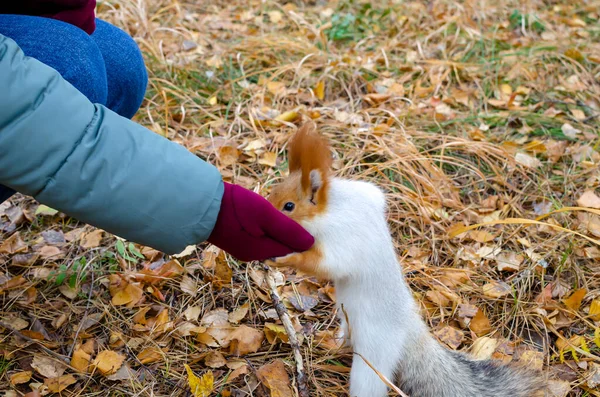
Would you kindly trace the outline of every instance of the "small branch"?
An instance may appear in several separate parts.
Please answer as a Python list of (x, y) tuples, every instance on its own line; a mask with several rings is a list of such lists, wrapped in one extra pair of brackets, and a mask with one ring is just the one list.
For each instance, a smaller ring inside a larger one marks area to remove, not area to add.
[(296, 364), (298, 392), (300, 397), (310, 397), (306, 374), (304, 368), (303, 359), (300, 350), (300, 345), (297, 338), (296, 333), (287, 310), (278, 294), (272, 271), (268, 266), (263, 264), (264, 268), (267, 272), (266, 280), (270, 290), (270, 296), (276, 311), (285, 329), (289, 339), (289, 342), (292, 348)]
[(5, 328), (15, 334), (20, 338), (35, 344), (41, 349), (50, 355), (59, 360), (65, 363), (70, 367), (70, 361), (68, 357), (65, 357), (51, 350), (46, 347), (39, 341), (35, 339), (29, 337), (23, 334), (19, 331), (10, 325), (0, 321), (0, 327)]

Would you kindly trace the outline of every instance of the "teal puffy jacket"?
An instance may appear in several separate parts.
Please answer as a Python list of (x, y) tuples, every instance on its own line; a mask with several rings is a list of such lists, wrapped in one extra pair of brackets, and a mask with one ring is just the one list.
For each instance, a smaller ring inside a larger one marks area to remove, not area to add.
[(186, 246), (205, 241), (215, 225), (223, 193), (223, 182), (217, 169), (194, 155), (181, 146), (158, 135), (100, 105), (95, 105), (51, 68), (34, 59), (25, 56), (13, 40), (0, 35), (0, 183), (78, 219), (124, 238), (158, 249), (169, 254), (181, 252)]

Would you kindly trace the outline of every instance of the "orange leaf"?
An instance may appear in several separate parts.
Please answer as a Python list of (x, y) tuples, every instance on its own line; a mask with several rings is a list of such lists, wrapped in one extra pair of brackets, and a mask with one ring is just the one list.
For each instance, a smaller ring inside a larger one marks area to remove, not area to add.
[(585, 296), (587, 292), (587, 289), (583, 288), (576, 291), (569, 297), (563, 300), (563, 302), (567, 308), (572, 309), (570, 310), (576, 311), (580, 308), (582, 301)]

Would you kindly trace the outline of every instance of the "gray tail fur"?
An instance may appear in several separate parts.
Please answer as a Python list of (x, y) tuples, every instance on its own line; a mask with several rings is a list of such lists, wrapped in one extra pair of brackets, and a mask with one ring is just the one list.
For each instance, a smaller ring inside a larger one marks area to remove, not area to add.
[(411, 397), (531, 397), (544, 396), (545, 384), (544, 378), (541, 374), (523, 367), (514, 365), (506, 365), (490, 360), (475, 360), (464, 354), (446, 349), (435, 342), (436, 348), (421, 350), (418, 359), (405, 359), (399, 366), (397, 373), (397, 383), (401, 389)]

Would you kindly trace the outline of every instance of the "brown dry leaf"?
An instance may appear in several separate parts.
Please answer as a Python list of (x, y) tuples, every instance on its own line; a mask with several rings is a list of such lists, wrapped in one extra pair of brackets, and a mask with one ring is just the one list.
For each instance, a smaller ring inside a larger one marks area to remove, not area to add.
[(125, 305), (131, 303), (135, 304), (141, 300), (143, 296), (143, 292), (142, 288), (135, 284), (129, 282), (125, 288), (115, 293), (112, 298), (112, 302), (114, 306)]
[(205, 357), (204, 361), (205, 365), (211, 368), (220, 368), (226, 365), (227, 361), (223, 355), (223, 354), (218, 351), (212, 351)]
[(32, 375), (32, 371), (22, 371), (11, 375), (10, 378), (10, 384), (14, 386), (15, 385), (26, 383), (30, 380)]
[(67, 369), (66, 365), (61, 362), (43, 355), (39, 354), (34, 354), (33, 360), (30, 366), (37, 372), (45, 378), (56, 378), (62, 376), (66, 369)]
[(495, 281), (484, 285), (482, 289), (484, 295), (490, 298), (500, 298), (505, 296), (511, 293), (511, 287), (504, 282), (495, 282)]
[(96, 248), (100, 246), (104, 233), (101, 229), (97, 229), (85, 234), (81, 238), (80, 246), (85, 249)]
[(64, 258), (65, 255), (58, 247), (54, 246), (47, 245), (42, 247), (41, 247), (38, 252), (41, 258), (44, 259), (49, 260), (47, 259), (57, 260), (63, 258)]
[(521, 263), (525, 260), (524, 255), (517, 254), (514, 252), (503, 252), (498, 255), (495, 258), (497, 265), (498, 270), (501, 271), (515, 272), (519, 271)]
[(528, 168), (538, 168), (542, 165), (541, 161), (536, 158), (524, 153), (520, 152), (515, 155), (515, 160), (520, 164)]
[(23, 241), (19, 232), (15, 232), (0, 245), (0, 254), (4, 253), (7, 254), (13, 254), (27, 252), (28, 248), (27, 244)]
[(93, 366), (99, 370), (102, 375), (107, 376), (113, 374), (120, 368), (124, 361), (126, 357), (119, 353), (109, 350), (104, 350), (99, 353), (93, 363)]
[(85, 373), (89, 371), (89, 367), (91, 362), (91, 353), (86, 352), (83, 348), (79, 348), (73, 352), (73, 355), (71, 359), (71, 366), (78, 370), (80, 372)]
[(481, 337), (474, 341), (471, 347), (471, 353), (474, 358), (478, 360), (486, 360), (491, 358), (498, 345), (498, 340), (494, 338), (486, 337)]
[(280, 95), (285, 93), (286, 89), (285, 83), (277, 81), (268, 81), (266, 85), (269, 92), (274, 95)]
[(224, 258), (220, 260), (220, 256), (216, 262), (215, 269), (214, 278), (212, 282), (213, 286), (218, 289), (222, 288), (225, 286), (230, 284), (231, 282), (233, 271)]
[(441, 341), (450, 347), (455, 350), (461, 345), (465, 337), (463, 332), (453, 327), (449, 326), (446, 326), (434, 332), (434, 335)]
[(257, 372), (257, 376), (263, 385), (267, 387), (270, 391), (270, 397), (293, 397), (294, 395), (291, 386), (290, 380), (285, 368), (284, 362), (280, 359), (278, 359), (259, 368)]
[(591, 208), (600, 209), (600, 197), (596, 195), (594, 191), (592, 190), (588, 190), (583, 193), (583, 195), (577, 200), (577, 204), (582, 207), (586, 207)]
[(520, 362), (526, 366), (531, 368), (535, 370), (542, 370), (544, 362), (544, 356), (542, 352), (531, 350), (525, 350), (519, 358), (519, 362)]
[(244, 319), (247, 314), (249, 310), (249, 302), (247, 302), (241, 306), (238, 307), (230, 313), (229, 312), (228, 318), (229, 322), (236, 324), (240, 322), (243, 318)]
[(141, 364), (148, 364), (163, 360), (164, 354), (162, 350), (156, 347), (148, 347), (141, 351), (137, 356), (137, 357)]
[(496, 237), (495, 235), (485, 231), (481, 230), (472, 230), (467, 233), (467, 236), (473, 240), (478, 242), (485, 243), (493, 241)]
[(197, 321), (202, 310), (201, 307), (197, 306), (190, 306), (185, 310), (184, 314), (185, 318), (189, 321)]
[(567, 308), (568, 308), (573, 311), (578, 311), (584, 298), (587, 293), (587, 289), (583, 288), (576, 291), (567, 298), (563, 300), (563, 302)]
[(77, 228), (65, 233), (64, 237), (67, 242), (71, 242), (79, 240), (79, 238), (83, 235), (84, 229), (85, 228)]
[(7, 316), (1, 318), (1, 321), (9, 325), (13, 328), (18, 331), (22, 330), (28, 327), (29, 323), (29, 322), (13, 315), (5, 315)]
[(60, 393), (69, 386), (77, 382), (76, 378), (72, 374), (68, 374), (56, 378), (52, 378), (44, 380), (44, 384), (50, 392), (55, 393)]
[(240, 150), (235, 147), (231, 146), (222, 146), (218, 148), (218, 157), (219, 161), (222, 166), (228, 166), (236, 163), (238, 160), (241, 153)]
[(227, 338), (230, 342), (230, 353), (239, 356), (256, 352), (260, 349), (264, 336), (263, 332), (253, 328), (243, 325), (234, 330)]
[(78, 288), (73, 288), (68, 284), (62, 284), (58, 289), (63, 295), (69, 299), (75, 299), (78, 295), (79, 291)]
[(198, 291), (198, 286), (195, 280), (192, 278), (186, 275), (184, 275), (181, 280), (180, 284), (180, 288), (183, 292), (188, 294), (194, 297), (197, 295)]
[(228, 381), (232, 381), (240, 376), (248, 373), (248, 365), (244, 363), (242, 363), (242, 365), (234, 369), (231, 373), (228, 378)]
[(491, 324), (489, 320), (483, 311), (480, 308), (472, 319), (469, 324), (469, 328), (478, 336), (482, 336), (489, 333), (492, 329)]

